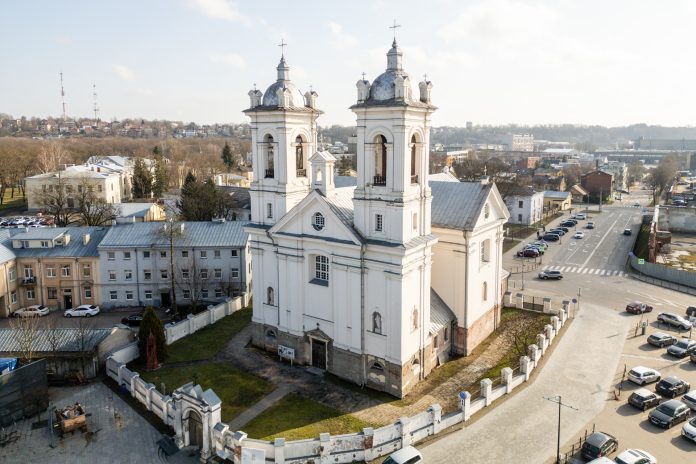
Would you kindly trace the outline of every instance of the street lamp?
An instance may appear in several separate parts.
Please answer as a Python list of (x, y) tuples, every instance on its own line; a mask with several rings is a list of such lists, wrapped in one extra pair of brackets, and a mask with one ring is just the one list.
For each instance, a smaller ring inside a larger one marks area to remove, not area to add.
[(557, 437), (557, 453), (556, 464), (561, 464), (560, 457), (560, 438), (561, 416), (561, 406), (566, 407), (573, 410), (578, 411), (579, 409), (567, 404), (563, 403), (561, 395), (556, 395), (552, 397), (542, 397), (546, 400), (558, 404), (558, 414)]

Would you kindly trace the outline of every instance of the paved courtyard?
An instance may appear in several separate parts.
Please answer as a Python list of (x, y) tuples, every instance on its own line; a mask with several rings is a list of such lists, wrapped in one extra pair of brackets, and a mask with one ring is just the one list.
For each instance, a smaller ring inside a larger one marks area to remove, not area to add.
[(43, 413), (39, 416), (17, 423), (16, 427), (19, 437), (17, 441), (0, 449), (0, 461), (4, 464), (27, 463), (74, 464), (107, 462), (111, 464), (148, 464), (160, 462), (181, 463), (198, 463), (197, 457), (188, 455), (185, 451), (180, 452), (165, 461), (159, 456), (157, 442), (161, 437), (160, 433), (116, 394), (100, 381), (83, 387), (53, 388), (49, 390), (51, 405), (61, 407), (78, 401), (87, 409), (89, 430), (85, 435), (77, 431), (73, 436), (67, 435), (63, 440), (57, 436), (52, 440), (46, 426), (36, 428), (32, 425), (47, 418), (47, 412)]

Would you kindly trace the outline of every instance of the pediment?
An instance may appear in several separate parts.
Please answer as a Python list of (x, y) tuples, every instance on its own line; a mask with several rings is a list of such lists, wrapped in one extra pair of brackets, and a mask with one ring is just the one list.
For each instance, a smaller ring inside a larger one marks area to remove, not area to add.
[(474, 225), (474, 229), (484, 226), (488, 224), (502, 220), (504, 222), (508, 220), (510, 216), (509, 211), (503, 199), (495, 185), (488, 192), (488, 193), (483, 204), (478, 212), (478, 216)]

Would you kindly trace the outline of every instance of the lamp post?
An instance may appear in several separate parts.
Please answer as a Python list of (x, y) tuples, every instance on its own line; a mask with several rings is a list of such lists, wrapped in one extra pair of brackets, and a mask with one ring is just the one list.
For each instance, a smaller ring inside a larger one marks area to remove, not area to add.
[(557, 453), (556, 464), (561, 464), (560, 457), (560, 438), (561, 416), (561, 406), (566, 407), (573, 410), (578, 411), (579, 409), (567, 404), (563, 403), (561, 395), (556, 395), (552, 397), (542, 397), (546, 400), (558, 404), (557, 442)]

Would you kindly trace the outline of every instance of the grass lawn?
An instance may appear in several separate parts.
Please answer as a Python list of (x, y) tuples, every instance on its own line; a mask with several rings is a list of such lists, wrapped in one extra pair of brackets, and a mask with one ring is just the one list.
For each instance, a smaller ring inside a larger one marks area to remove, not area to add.
[(3, 199), (2, 205), (0, 205), (0, 213), (4, 214), (8, 214), (12, 212), (18, 213), (26, 209), (25, 198), (20, 194), (18, 189), (14, 190), (15, 194), (13, 198), (11, 195), (11, 190), (9, 187), (5, 192)]
[(251, 438), (271, 440), (277, 437), (282, 437), (288, 440), (315, 438), (321, 433), (327, 432), (334, 435), (361, 431), (365, 427), (374, 426), (351, 415), (293, 393), (287, 395), (274, 405), (249, 423), (243, 426), (242, 430)]
[(250, 322), (253, 310), (249, 307), (243, 309), (225, 317), (214, 324), (206, 327), (169, 345), (169, 357), (166, 362), (172, 363), (177, 362), (209, 359), (216, 355), (219, 350), (222, 349), (229, 340)]
[(224, 363), (212, 363), (181, 367), (164, 367), (155, 371), (140, 371), (141, 378), (152, 383), (161, 391), (161, 383), (164, 382), (167, 393), (187, 383), (195, 380), (204, 389), (212, 388), (222, 401), (222, 421), (227, 422), (255, 403), (274, 389), (273, 384), (262, 379), (235, 369)]

